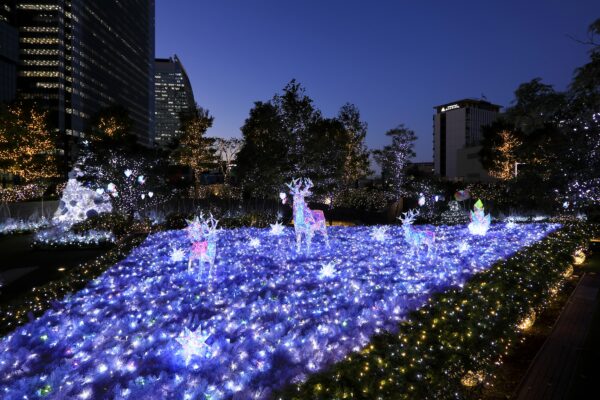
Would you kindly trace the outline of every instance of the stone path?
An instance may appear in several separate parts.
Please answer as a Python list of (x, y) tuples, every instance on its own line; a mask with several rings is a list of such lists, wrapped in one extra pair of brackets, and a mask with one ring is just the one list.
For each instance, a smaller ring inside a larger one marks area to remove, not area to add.
[(532, 362), (517, 391), (515, 398), (520, 400), (553, 399), (563, 399), (567, 398), (572, 381), (582, 354), (582, 349), (585, 343), (592, 322), (600, 287), (600, 276), (593, 273), (586, 273), (581, 279), (568, 301), (548, 338)]

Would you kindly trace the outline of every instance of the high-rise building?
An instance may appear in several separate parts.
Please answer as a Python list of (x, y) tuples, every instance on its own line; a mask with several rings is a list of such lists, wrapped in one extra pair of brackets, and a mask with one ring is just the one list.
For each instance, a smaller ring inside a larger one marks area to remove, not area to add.
[(12, 2), (7, 1), (0, 3), (0, 102), (9, 102), (15, 99), (16, 91), (17, 68), (19, 52), (19, 46), (18, 31), (14, 25), (14, 10)]
[(434, 107), (436, 112), (433, 118), (433, 131), (434, 163), (436, 175), (453, 180), (476, 181), (488, 181), (492, 179), (483, 168), (479, 160), (479, 155), (481, 136), (481, 128), (492, 123), (498, 117), (501, 106), (481, 100), (469, 99), (465, 99)]
[(104, 0), (100, 1), (82, 0), (16, 0), (16, 21), (20, 37), (20, 63), (17, 88), (18, 96), (23, 99), (36, 101), (40, 106), (47, 107), (51, 113), (51, 123), (68, 137), (81, 137), (87, 129), (90, 119), (101, 109), (113, 106), (120, 106), (128, 110), (133, 125), (132, 129), (142, 144), (150, 145), (153, 139), (154, 97), (153, 83), (154, 71), (154, 0)]
[(180, 113), (192, 110), (195, 106), (194, 94), (187, 74), (179, 58), (175, 55), (174, 57), (156, 59), (155, 64), (155, 130), (156, 134), (155, 141), (160, 146), (168, 145), (172, 140), (181, 134), (180, 125)]

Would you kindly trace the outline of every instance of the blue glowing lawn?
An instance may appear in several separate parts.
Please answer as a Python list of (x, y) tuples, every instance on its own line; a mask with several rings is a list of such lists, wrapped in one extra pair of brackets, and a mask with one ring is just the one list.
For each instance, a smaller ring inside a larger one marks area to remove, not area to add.
[[(374, 333), (393, 329), (408, 312), (422, 305), (431, 292), (464, 283), (472, 274), (487, 268), (495, 261), (541, 239), (559, 226), (547, 224), (518, 225), (514, 230), (497, 223), (485, 237), (472, 237), (464, 226), (436, 228), (437, 246), (435, 253), (414, 256), (403, 240), (401, 227), (389, 228), (387, 241), (381, 242), (371, 237), (371, 227), (329, 228), (331, 248), (327, 250), (319, 237), (313, 244), (313, 253), (308, 257), (295, 253), (293, 230), (287, 228), (282, 236), (271, 236), (269, 230), (245, 229), (222, 231), (219, 235), (216, 278), (209, 284), (204, 276), (188, 275), (186, 261), (172, 262), (170, 255), (174, 248), (188, 248), (185, 231), (171, 231), (151, 236), (126, 259), (113, 267), (83, 290), (57, 304), (40, 318), (20, 328), (0, 341), (0, 397), (4, 399), (45, 398), (211, 399), (230, 398), (248, 399), (268, 397), (271, 390), (289, 382), (301, 380), (366, 344)], [(195, 348), (195, 356), (184, 352), (180, 343), (185, 327), (193, 331), (200, 327), (207, 340)]]

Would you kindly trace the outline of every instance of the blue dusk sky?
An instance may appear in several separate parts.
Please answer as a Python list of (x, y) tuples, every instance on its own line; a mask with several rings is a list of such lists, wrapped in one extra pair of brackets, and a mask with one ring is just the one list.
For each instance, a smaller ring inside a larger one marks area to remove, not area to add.
[(303, 85), (317, 107), (328, 117), (334, 116), (345, 102), (356, 104), (368, 126), (367, 144), (372, 150), (388, 143), (384, 133), (402, 122), (418, 135), (416, 161), (432, 161), (432, 118), (434, 106), (467, 97), (479, 98), (483, 93), (490, 102), (506, 106), (511, 104), (514, 91), (520, 83), (539, 77), (559, 90), (566, 89), (575, 68), (588, 62), (587, 48), (567, 36), (585, 38), (588, 25), (600, 16), (600, 0), (416, 1), (300, 0), (156, 0), (156, 57), (167, 57), (177, 53), (188, 72), (198, 104), (209, 109), (216, 121), (207, 134), (217, 137), (241, 137), (240, 129), (255, 101), (267, 101), (293, 78)]

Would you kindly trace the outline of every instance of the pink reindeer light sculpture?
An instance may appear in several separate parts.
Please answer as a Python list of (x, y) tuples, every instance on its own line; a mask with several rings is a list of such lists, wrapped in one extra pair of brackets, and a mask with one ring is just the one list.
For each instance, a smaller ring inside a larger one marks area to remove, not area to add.
[(296, 250), (300, 251), (302, 236), (304, 236), (308, 252), (310, 252), (311, 243), (315, 232), (320, 232), (324, 237), (328, 247), (329, 245), (328, 235), (327, 233), (325, 216), (322, 210), (310, 210), (304, 199), (312, 194), (310, 190), (313, 186), (311, 179), (293, 179), (291, 183), (286, 184), (290, 191), (290, 193), (293, 197), (293, 214), (294, 226), (296, 237)]
[(415, 219), (419, 214), (418, 210), (410, 210), (407, 212), (402, 214), (403, 217), (398, 217), (402, 222), (404, 237), (415, 253), (418, 253), (423, 244), (427, 246), (427, 253), (428, 255), (433, 246), (435, 241), (435, 232), (429, 231), (419, 231), (414, 229), (412, 225), (413, 225)]
[(218, 231), (217, 227), (218, 221), (211, 215), (206, 219), (202, 214), (199, 219), (197, 216), (194, 220), (188, 221), (187, 233), (191, 243), (191, 247), (188, 262), (188, 271), (191, 272), (191, 268), (194, 261), (199, 260), (201, 266), (205, 263), (209, 263), (209, 278), (212, 276), (216, 254), (217, 235)]

